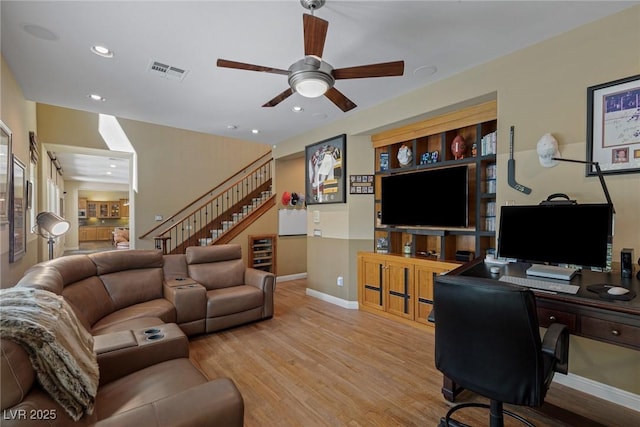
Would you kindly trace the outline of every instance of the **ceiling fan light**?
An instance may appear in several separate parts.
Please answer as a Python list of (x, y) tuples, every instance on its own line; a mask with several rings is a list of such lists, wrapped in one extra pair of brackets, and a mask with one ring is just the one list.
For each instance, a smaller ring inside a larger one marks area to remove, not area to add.
[(315, 98), (324, 95), (329, 88), (329, 86), (327, 82), (323, 80), (314, 78), (310, 78), (308, 79), (303, 79), (295, 84), (295, 91), (301, 95), (307, 98)]

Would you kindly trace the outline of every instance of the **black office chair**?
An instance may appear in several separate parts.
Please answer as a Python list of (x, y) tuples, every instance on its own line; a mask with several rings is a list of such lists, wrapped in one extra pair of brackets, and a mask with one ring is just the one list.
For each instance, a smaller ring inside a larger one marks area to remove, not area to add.
[(555, 372), (567, 374), (569, 335), (566, 325), (551, 324), (541, 342), (535, 299), (531, 290), (510, 284), (477, 282), (462, 284), (435, 282), (434, 291), (435, 351), (436, 367), (447, 377), (462, 387), (490, 399), (490, 405), (478, 403), (462, 403), (451, 408), (438, 426), (465, 426), (450, 418), (454, 412), (465, 407), (477, 407), (490, 408), (490, 427), (500, 427), (504, 425), (503, 413), (513, 417), (530, 426), (534, 426), (518, 415), (503, 409), (503, 403), (535, 407), (542, 405), (547, 390)]

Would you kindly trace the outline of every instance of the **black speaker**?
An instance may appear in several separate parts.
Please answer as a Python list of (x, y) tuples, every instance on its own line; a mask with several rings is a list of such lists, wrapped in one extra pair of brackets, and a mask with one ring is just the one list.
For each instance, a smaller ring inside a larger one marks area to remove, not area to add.
[(633, 249), (628, 248), (624, 248), (621, 252), (621, 276), (624, 278), (631, 278), (633, 271)]

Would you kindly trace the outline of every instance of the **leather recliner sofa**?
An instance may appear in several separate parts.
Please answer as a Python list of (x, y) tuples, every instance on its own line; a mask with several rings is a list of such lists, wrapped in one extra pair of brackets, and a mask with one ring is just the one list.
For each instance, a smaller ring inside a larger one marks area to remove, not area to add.
[[(3, 425), (27, 425), (171, 426), (242, 425), (244, 405), (241, 394), (231, 380), (222, 378), (210, 381), (189, 361), (187, 335), (210, 332), (273, 316), (273, 295), (276, 277), (272, 274), (244, 267), (239, 245), (219, 245), (188, 248), (185, 255), (162, 255), (160, 251), (146, 250), (121, 250), (63, 257), (38, 264), (29, 269), (16, 286), (43, 289), (63, 296), (72, 308), (78, 320), (94, 337), (94, 345), (100, 367), (100, 383), (93, 415), (87, 415), (77, 422), (72, 421), (38, 385), (28, 357), (22, 348), (13, 342), (1, 339), (2, 390)], [(46, 409), (54, 409), (56, 420), (28, 419), (31, 410), (35, 414), (45, 414)], [(157, 341), (149, 341), (149, 332), (162, 337)]]

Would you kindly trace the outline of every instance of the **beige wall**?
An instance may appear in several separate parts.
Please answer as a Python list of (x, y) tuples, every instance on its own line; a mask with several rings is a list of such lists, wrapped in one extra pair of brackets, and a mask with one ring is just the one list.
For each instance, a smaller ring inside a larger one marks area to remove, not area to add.
[[(297, 155), (286, 158), (281, 158), (274, 162), (276, 172), (274, 182), (274, 191), (276, 195), (276, 199), (277, 209), (301, 209), (301, 204), (295, 207), (289, 206), (284, 206), (281, 201), (282, 195), (285, 191), (292, 193), (304, 194), (305, 188), (304, 182), (305, 170), (304, 157), (301, 155)], [(278, 276), (287, 276), (307, 273), (307, 238), (305, 234), (300, 236), (278, 236), (277, 251), (277, 272)]]
[[(0, 118), (12, 132), (13, 146), (13, 152), (27, 167), (27, 178), (29, 171), (29, 131), (36, 131), (36, 111), (35, 104), (26, 100), (11, 71), (2, 57), (0, 72)], [(0, 224), (0, 287), (5, 288), (14, 285), (19, 279), (27, 268), (37, 262), (39, 249), (38, 236), (30, 232), (32, 225), (29, 218), (31, 212), (27, 212), (27, 243), (25, 256), (13, 263), (9, 263), (9, 223)]]
[[(510, 201), (520, 204), (537, 204), (551, 194), (558, 192), (566, 193), (580, 202), (603, 202), (604, 198), (597, 177), (585, 178), (583, 165), (562, 164), (550, 169), (541, 168), (535, 151), (537, 141), (548, 131), (558, 139), (563, 157), (585, 159), (586, 145), (586, 87), (640, 73), (640, 6), (596, 22), (435, 83), (370, 109), (355, 113), (342, 120), (278, 144), (274, 150), (274, 158), (278, 158), (303, 152), (305, 145), (344, 133), (348, 134), (348, 159), (372, 155), (371, 144), (350, 143), (358, 135), (365, 137), (385, 128), (395, 127), (476, 101), (498, 98), (498, 206)], [(369, 239), (373, 247), (373, 226), (367, 225), (366, 237), (358, 235), (358, 217), (372, 222), (373, 200), (362, 200), (349, 197), (347, 205), (325, 205), (320, 208), (324, 224), (322, 237), (308, 238), (308, 284), (310, 288), (342, 298), (355, 300), (355, 280), (349, 281), (350, 290), (336, 288), (334, 275), (340, 273), (350, 277), (356, 277), (355, 252), (348, 250), (347, 240)], [(573, 373), (605, 383), (640, 395), (640, 352), (581, 339), (572, 339), (570, 369)], [(640, 176), (636, 174), (607, 175), (606, 180), (617, 212), (613, 254), (618, 254), (623, 247), (640, 248)], [(506, 167), (508, 156), (509, 128), (515, 125), (515, 150), (517, 181), (533, 189), (529, 196), (508, 187), (506, 180)], [(373, 160), (356, 173), (348, 160), (347, 174), (373, 172)], [(309, 222), (309, 233), (316, 226)]]
[[(153, 248), (153, 239), (140, 240), (136, 238), (156, 225), (155, 214), (167, 218), (260, 156), (270, 151), (270, 146), (261, 144), (124, 119), (117, 119), (137, 153), (138, 165), (138, 192), (134, 199), (135, 211), (130, 221), (135, 225), (135, 248)], [(98, 115), (90, 113), (48, 105), (38, 104), (38, 135), (41, 143), (99, 149), (108, 149), (98, 133)]]

